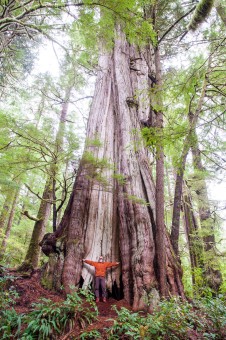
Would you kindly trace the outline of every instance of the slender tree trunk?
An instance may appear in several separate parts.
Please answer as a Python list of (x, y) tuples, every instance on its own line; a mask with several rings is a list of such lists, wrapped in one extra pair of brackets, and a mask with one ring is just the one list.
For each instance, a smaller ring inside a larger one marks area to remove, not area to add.
[(196, 273), (198, 269), (201, 269), (201, 274), (200, 272), (197, 274), (202, 276), (203, 264), (203, 245), (202, 240), (199, 235), (199, 229), (197, 220), (194, 211), (192, 202), (192, 198), (188, 188), (184, 182), (183, 202), (183, 206), (185, 225), (185, 233), (187, 238), (191, 267), (192, 279), (193, 285), (197, 290), (199, 282), (203, 282), (203, 280), (198, 279), (197, 283), (196, 277), (197, 273)]
[[(52, 201), (56, 199), (55, 188), (56, 182), (56, 178), (58, 171), (58, 159), (59, 155), (62, 151), (63, 145), (63, 138), (65, 129), (65, 125), (66, 117), (68, 110), (68, 105), (71, 91), (72, 87), (69, 87), (66, 91), (65, 99), (62, 105), (60, 120), (55, 142), (55, 158), (53, 163), (50, 167), (49, 171), (49, 175), (47, 179), (39, 209), (37, 217), (38, 221), (35, 223), (31, 239), (25, 259), (24, 263), (21, 265), (20, 270), (26, 270), (32, 268), (37, 268), (39, 260), (40, 254), (40, 243), (42, 239), (45, 232), (47, 222), (48, 222), (51, 211), (51, 205), (56, 203)], [(56, 231), (56, 206), (53, 210), (53, 230)]]
[(179, 256), (179, 241), (180, 219), (181, 203), (183, 184), (184, 174), (186, 163), (187, 156), (190, 148), (191, 131), (188, 135), (185, 139), (183, 148), (180, 160), (180, 167), (177, 172), (176, 178), (175, 189), (174, 197), (173, 210), (172, 225), (171, 234), (170, 236), (173, 248), (176, 255)]
[(3, 238), (2, 244), (1, 246), (0, 257), (1, 259), (4, 255), (6, 249), (8, 238), (9, 238), (12, 226), (15, 213), (17, 202), (19, 197), (19, 193), (20, 189), (17, 189), (15, 193), (10, 211), (9, 218), (8, 220), (6, 229), (5, 234)]
[[(205, 75), (202, 86), (202, 90), (200, 95), (196, 109), (194, 115), (190, 110), (188, 114), (188, 119), (190, 124), (189, 129), (187, 136), (184, 141), (182, 152), (180, 159), (180, 166), (177, 171), (175, 187), (172, 224), (171, 236), (171, 240), (175, 254), (178, 256), (179, 254), (179, 238), (180, 218), (181, 204), (183, 181), (185, 168), (186, 164), (186, 160), (190, 149), (192, 146), (194, 138), (194, 130), (195, 130), (199, 115), (201, 111), (206, 92), (207, 84), (207, 80)], [(211, 61), (211, 57), (209, 57), (209, 60), (206, 75), (209, 71)]]
[(65, 126), (66, 118), (68, 111), (69, 101), (72, 89), (72, 86), (69, 86), (66, 90), (65, 99), (62, 105), (61, 115), (60, 117), (60, 121), (57, 134), (56, 136), (56, 140), (55, 155), (56, 155), (54, 164), (51, 168), (51, 175), (53, 179), (52, 189), (53, 191), (53, 232), (57, 231), (56, 230), (57, 224), (57, 215), (56, 194), (56, 177), (58, 173), (58, 159), (63, 150), (63, 139), (65, 132)]
[(51, 210), (52, 192), (52, 180), (48, 179), (45, 186), (38, 212), (37, 217), (37, 221), (35, 222), (31, 238), (27, 252), (24, 261), (18, 270), (24, 271), (32, 269), (36, 269), (38, 266), (40, 254), (40, 249), (39, 244), (45, 232), (46, 227), (50, 214)]
[[(109, 272), (107, 278), (107, 286), (111, 290), (113, 285), (123, 292), (125, 299), (133, 306), (134, 310), (145, 309), (147, 300), (151, 299), (152, 305), (157, 298), (160, 285), (158, 278), (159, 267), (156, 253), (155, 190), (147, 151), (142, 144), (139, 131), (141, 127), (140, 120), (149, 117), (150, 102), (144, 100), (148, 85), (148, 72), (147, 55), (129, 45), (121, 31), (117, 28), (117, 37), (112, 53), (100, 51), (99, 66), (94, 96), (88, 123), (86, 148), (77, 175), (72, 194), (59, 227), (54, 235), (47, 236), (42, 240), (43, 250), (45, 245), (51, 246), (52, 239), (57, 238), (57, 246), (63, 250), (60, 256), (54, 255), (54, 243), (50, 255), (51, 259), (48, 265), (45, 280), (49, 279), (49, 286), (56, 287), (63, 283), (66, 292), (71, 292), (71, 286), (78, 286), (82, 282), (85, 287), (91, 282), (93, 272), (87, 267), (82, 268), (82, 258), (88, 258), (96, 261), (101, 253), (107, 261), (121, 261), (121, 267)], [(168, 283), (167, 288), (170, 293), (184, 296), (180, 268), (175, 261), (169, 239), (164, 232), (167, 267), (164, 280)], [(61, 275), (53, 278), (52, 274), (61, 271)], [(101, 143), (97, 146), (93, 141), (98, 139)], [(116, 180), (120, 174), (123, 181)], [(119, 284), (121, 275), (123, 287)], [(135, 63), (137, 67), (131, 67), (131, 63)], [(154, 61), (148, 61), (153, 63), (151, 67), (155, 68)]]
[(173, 201), (173, 199), (171, 185), (170, 172), (168, 168), (167, 164), (165, 164), (165, 169), (166, 175), (167, 185), (169, 200), (170, 205), (172, 205)]
[(203, 230), (208, 231), (206, 236), (203, 236), (204, 245), (205, 251), (213, 250), (215, 246), (214, 223), (213, 219), (211, 216), (211, 212), (210, 205), (208, 197), (207, 188), (204, 176), (204, 168), (202, 164), (201, 155), (200, 151), (198, 147), (198, 138), (195, 130), (194, 132), (194, 140), (193, 145), (191, 149), (193, 158), (193, 166), (196, 173), (195, 176), (196, 183), (195, 184), (195, 191), (197, 195), (198, 201), (197, 199), (198, 204), (200, 220), (201, 224)]
[(8, 219), (9, 213), (10, 208), (13, 201), (14, 195), (14, 190), (9, 190), (7, 193), (2, 209), (0, 216), (0, 237), (4, 235), (4, 228), (6, 224)]
[(198, 145), (198, 137), (196, 131), (194, 131), (194, 142), (192, 147), (193, 163), (194, 169), (196, 172), (196, 188), (195, 190), (197, 195), (200, 221), (202, 232), (203, 230), (203, 239), (205, 254), (205, 270), (207, 283), (213, 290), (217, 292), (222, 282), (222, 276), (220, 272), (216, 267), (218, 267), (218, 261), (215, 255), (216, 253), (216, 244), (214, 230), (214, 223), (213, 219), (211, 215), (211, 211), (206, 183), (204, 176), (204, 168), (202, 164), (201, 154)]
[(63, 188), (61, 194), (61, 201), (60, 206), (59, 204), (57, 208), (56, 206), (56, 226), (58, 227), (62, 217), (62, 211), (63, 203), (64, 203), (67, 196), (67, 185), (66, 180), (68, 176), (68, 169), (69, 161), (67, 160), (65, 165), (64, 176), (64, 183)]

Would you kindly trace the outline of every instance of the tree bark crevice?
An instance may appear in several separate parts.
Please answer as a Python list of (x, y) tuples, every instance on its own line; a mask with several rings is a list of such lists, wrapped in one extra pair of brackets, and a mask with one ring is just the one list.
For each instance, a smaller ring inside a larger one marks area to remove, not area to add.
[[(155, 219), (155, 185), (153, 181), (148, 153), (143, 144), (140, 137), (141, 119), (148, 118), (150, 106), (150, 99), (147, 94), (150, 83), (148, 75), (149, 67), (141, 52), (133, 46), (129, 45), (118, 26), (114, 49), (109, 52), (100, 50), (99, 69), (87, 129), (87, 142), (98, 138), (101, 142), (97, 147), (87, 143), (83, 154), (87, 156), (86, 162), (82, 161), (75, 182), (72, 195), (55, 235), (59, 237), (65, 236), (66, 240), (64, 244), (65, 252), (60, 280), (67, 292), (71, 291), (70, 285), (78, 286), (82, 275), (84, 288), (92, 282), (92, 272), (82, 265), (82, 258), (88, 258), (96, 261), (101, 254), (108, 261), (120, 261), (121, 266), (114, 270), (109, 271), (107, 277), (107, 285), (110, 290), (121, 283), (119, 290), (123, 289), (124, 298), (132, 305), (134, 310), (147, 310), (147, 300), (153, 295), (159, 298), (159, 285), (157, 276), (155, 234), (156, 230)], [(173, 257), (168, 238), (165, 238), (166, 248), (171, 250), (167, 252), (169, 256), (168, 262), (173, 269), (172, 274), (167, 274), (170, 278), (169, 291), (183, 295), (183, 289), (179, 286), (180, 272), (177, 266), (172, 267)], [(130, 67), (131, 58), (136, 60), (138, 72), (134, 72)], [(128, 105), (127, 98), (136, 98), (138, 105)], [(122, 183), (113, 177), (117, 173), (124, 178)], [(108, 163), (100, 169), (100, 162), (105, 159)], [(98, 173), (101, 177), (92, 176), (92, 172)], [(92, 157), (88, 158), (91, 153)]]

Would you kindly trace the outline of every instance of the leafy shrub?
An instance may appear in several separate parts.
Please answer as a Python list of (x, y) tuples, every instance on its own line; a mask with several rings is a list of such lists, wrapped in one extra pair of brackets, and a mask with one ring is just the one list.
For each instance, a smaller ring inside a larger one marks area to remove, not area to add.
[(21, 315), (17, 314), (15, 310), (13, 308), (10, 310), (2, 310), (0, 314), (0, 337), (2, 340), (5, 339), (15, 339), (20, 332), (21, 330), (21, 326), (23, 319), (24, 315), (23, 314)]
[(85, 340), (92, 339), (92, 340), (97, 339), (102, 339), (100, 332), (99, 332), (96, 330), (91, 330), (93, 331), (84, 332), (80, 335), (79, 339), (81, 340)]
[(2, 276), (0, 278), (0, 310), (6, 309), (7, 308), (11, 306), (15, 303), (15, 300), (18, 296), (18, 294), (15, 289), (11, 285), (15, 279), (15, 277), (11, 275), (8, 275), (5, 271), (5, 269), (1, 269), (3, 270)]
[(197, 306), (202, 312), (208, 320), (208, 327), (210, 331), (214, 331), (220, 335), (224, 330), (225, 333), (222, 333), (222, 337), (226, 337), (226, 307), (226, 303), (225, 298), (222, 294), (218, 297), (213, 299), (214, 298), (206, 298), (196, 302)]
[[(60, 334), (70, 331), (76, 324), (83, 328), (97, 318), (98, 312), (93, 296), (89, 291), (80, 290), (79, 291), (67, 296), (66, 301), (55, 303), (48, 299), (43, 299), (38, 303), (33, 304), (33, 310), (26, 315), (18, 315), (14, 309), (7, 309), (5, 310), (1, 309), (0, 316), (0, 339), (40, 340), (53, 339), (58, 339)], [(27, 327), (22, 333), (21, 329), (21, 324)], [(7, 306), (9, 308), (9, 302)]]
[(19, 333), (20, 331), (23, 315), (18, 315), (14, 309), (8, 309), (15, 304), (15, 299), (18, 298), (18, 294), (12, 285), (13, 281), (16, 280), (14, 276), (8, 274), (6, 268), (1, 267), (0, 288), (0, 339), (8, 339), (13, 338), (12, 335), (13, 332)]
[[(42, 299), (42, 302), (33, 304), (34, 309), (26, 316), (24, 321), (28, 325), (21, 338), (21, 340), (30, 340), (34, 339), (43, 340), (51, 338), (52, 339), (58, 339), (59, 335), (72, 329), (77, 324), (83, 328), (97, 318), (98, 313), (96, 305), (93, 301), (93, 295), (87, 291), (81, 290), (79, 291), (67, 296), (65, 301), (58, 303), (54, 303), (50, 300), (46, 299)], [(85, 297), (85, 303), (83, 302)]]
[(118, 311), (114, 305), (114, 308), (117, 313), (117, 318), (111, 327), (107, 330), (110, 340), (121, 339), (133, 339), (154, 340), (167, 339), (178, 340), (176, 339), (202, 338), (204, 335), (206, 339), (221, 339), (226, 338), (226, 334), (224, 332), (226, 324), (226, 304), (224, 300), (220, 299), (198, 300), (193, 304), (186, 301), (182, 301), (178, 298), (172, 298), (169, 300), (164, 300), (160, 302), (153, 314), (149, 314), (145, 316), (140, 313), (133, 313), (124, 308)]
[(123, 307), (119, 310), (117, 310), (116, 306), (111, 307), (116, 311), (117, 315), (117, 320), (111, 319), (110, 320), (114, 321), (113, 326), (108, 329), (107, 331), (109, 335), (109, 340), (111, 340), (120, 339), (122, 335), (124, 339), (141, 339), (142, 332), (143, 328), (145, 325), (145, 318), (140, 315), (140, 313), (133, 313), (127, 309)]

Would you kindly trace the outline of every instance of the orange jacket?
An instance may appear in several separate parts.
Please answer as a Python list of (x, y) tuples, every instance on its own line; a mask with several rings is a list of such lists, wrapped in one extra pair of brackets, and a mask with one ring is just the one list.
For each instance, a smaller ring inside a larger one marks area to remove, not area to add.
[(85, 260), (84, 262), (90, 265), (95, 267), (95, 276), (98, 276), (105, 277), (107, 268), (115, 266), (119, 265), (118, 264), (117, 262), (97, 262), (89, 260)]

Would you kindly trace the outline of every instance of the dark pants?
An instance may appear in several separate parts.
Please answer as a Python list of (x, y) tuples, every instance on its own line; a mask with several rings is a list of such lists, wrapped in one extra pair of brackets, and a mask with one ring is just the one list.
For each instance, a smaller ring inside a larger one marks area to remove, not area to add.
[(106, 298), (106, 284), (105, 277), (104, 277), (99, 276), (95, 277), (95, 294), (98, 299), (100, 296), (100, 294), (99, 289), (101, 285), (102, 293), (102, 297), (105, 298)]

